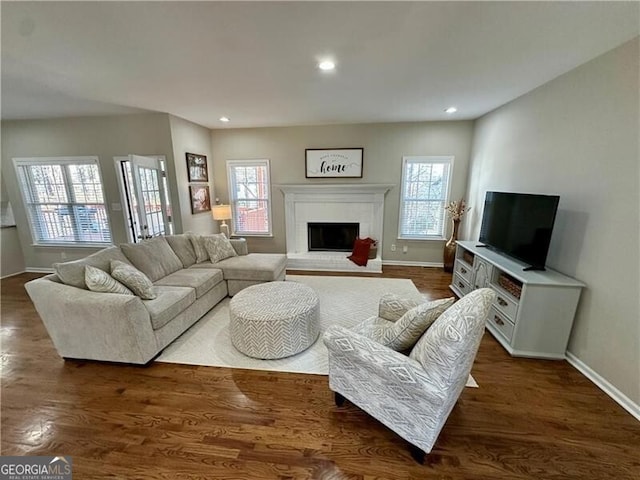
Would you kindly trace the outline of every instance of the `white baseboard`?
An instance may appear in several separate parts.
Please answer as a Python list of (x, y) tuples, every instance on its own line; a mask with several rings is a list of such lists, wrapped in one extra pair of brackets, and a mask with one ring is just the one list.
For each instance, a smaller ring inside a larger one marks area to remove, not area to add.
[(566, 352), (566, 358), (568, 362), (589, 379), (622, 407), (638, 420), (640, 421), (640, 406), (634, 402), (604, 378), (570, 352)]
[(15, 272), (7, 275), (1, 276), (0, 279), (10, 278), (11, 277), (19, 275), (23, 273), (26, 273), (26, 270), (22, 270), (22, 271)]
[(46, 274), (54, 273), (54, 269), (52, 268), (45, 268), (31, 267), (27, 267), (25, 271), (25, 272), (32, 273), (48, 273)]
[(382, 259), (382, 265), (399, 266), (411, 266), (430, 267), (443, 268), (443, 263), (433, 262), (404, 261), (398, 260), (386, 260)]

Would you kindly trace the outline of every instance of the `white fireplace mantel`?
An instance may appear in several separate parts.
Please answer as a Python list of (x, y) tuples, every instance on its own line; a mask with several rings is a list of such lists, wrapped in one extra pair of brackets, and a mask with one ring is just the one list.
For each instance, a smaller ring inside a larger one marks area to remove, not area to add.
[[(384, 205), (385, 194), (396, 185), (390, 184), (345, 184), (295, 184), (273, 185), (284, 193), (285, 201), (285, 220), (287, 251), (289, 268), (350, 271), (364, 269), (351, 263), (343, 252), (308, 252), (308, 242), (307, 222), (351, 222), (358, 223), (361, 237), (370, 237), (378, 240), (378, 252), (382, 252)], [(379, 257), (369, 262), (367, 271), (381, 271), (381, 258)]]

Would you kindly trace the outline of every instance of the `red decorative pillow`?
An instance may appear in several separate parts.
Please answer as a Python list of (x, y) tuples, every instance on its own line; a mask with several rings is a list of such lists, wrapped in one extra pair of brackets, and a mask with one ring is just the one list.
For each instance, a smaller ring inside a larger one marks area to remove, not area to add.
[(357, 265), (362, 266), (366, 266), (368, 261), (369, 252), (372, 244), (374, 241), (369, 238), (364, 239), (356, 238), (354, 245), (353, 251), (351, 256), (346, 257)]

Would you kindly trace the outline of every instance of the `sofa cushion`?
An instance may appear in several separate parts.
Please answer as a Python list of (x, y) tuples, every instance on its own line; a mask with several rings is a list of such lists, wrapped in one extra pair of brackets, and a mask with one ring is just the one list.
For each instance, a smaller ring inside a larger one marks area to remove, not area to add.
[(183, 234), (178, 235), (171, 235), (165, 236), (165, 238), (172, 249), (181, 262), (184, 268), (187, 268), (196, 263), (196, 257), (191, 240), (188, 235)]
[(164, 237), (156, 237), (137, 244), (121, 244), (120, 246), (124, 254), (135, 267), (149, 277), (149, 279), (153, 282), (183, 268), (182, 263), (178, 257), (171, 248)]
[(204, 246), (201, 235), (195, 234), (191, 232), (187, 232), (186, 234), (189, 238), (192, 243), (196, 257), (196, 263), (201, 263), (209, 260), (209, 256), (207, 251)]
[(202, 237), (202, 241), (212, 263), (216, 263), (227, 258), (238, 256), (236, 252), (228, 238), (223, 234), (214, 234), (212, 235), (207, 235)]
[(385, 294), (380, 299), (379, 304), (378, 317), (393, 322), (399, 320), (406, 312), (422, 303), (420, 300), (411, 298), (404, 298), (396, 294)]
[(113, 293), (129, 295), (134, 295), (134, 293), (124, 285), (119, 282), (106, 272), (90, 265), (85, 265), (85, 281), (89, 290), (102, 293)]
[(143, 301), (143, 303), (149, 313), (153, 330), (160, 329), (193, 303), (196, 299), (195, 289), (187, 287), (165, 286), (156, 286), (157, 295), (156, 299)]
[(85, 266), (90, 265), (106, 272), (110, 272), (110, 265), (112, 260), (117, 260), (126, 263), (130, 263), (128, 259), (124, 256), (119, 247), (113, 246), (99, 251), (79, 260), (61, 263), (54, 263), (53, 267), (59, 279), (65, 284), (84, 289), (88, 289), (85, 279)]
[(248, 253), (248, 249), (247, 242), (245, 238), (230, 238), (229, 240), (232, 246), (238, 255), (247, 255)]
[(269, 254), (251, 253), (251, 254), (232, 257), (213, 264), (209, 262), (194, 265), (189, 269), (204, 268), (217, 268), (222, 270), (224, 275), (225, 280), (252, 280), (265, 282), (277, 280), (280, 276), (286, 267), (286, 255), (282, 254)]
[(214, 268), (207, 269), (201, 268), (196, 268), (192, 269), (183, 269), (173, 273), (155, 282), (155, 286), (177, 286), (194, 288), (196, 293), (196, 297), (199, 298), (220, 282), (224, 280), (222, 271)]
[(451, 298), (438, 300), (423, 303), (407, 311), (396, 323), (382, 319), (374, 322), (368, 321), (363, 322), (353, 328), (354, 331), (396, 351), (404, 351), (412, 348), (424, 333), (444, 311), (453, 304), (455, 298)]
[(156, 299), (156, 293), (153, 285), (149, 278), (142, 272), (138, 270), (132, 265), (118, 261), (112, 261), (111, 266), (111, 274), (115, 279), (119, 281), (132, 291), (136, 295), (143, 299)]

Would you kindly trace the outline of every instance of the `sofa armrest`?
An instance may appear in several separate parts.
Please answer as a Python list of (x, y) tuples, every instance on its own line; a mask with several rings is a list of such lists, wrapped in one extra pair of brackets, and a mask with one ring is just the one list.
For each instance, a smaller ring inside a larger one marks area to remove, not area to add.
[(239, 256), (248, 255), (248, 248), (247, 243), (245, 238), (231, 238), (230, 241), (234, 249)]
[(143, 364), (148, 362), (157, 354), (158, 348), (148, 312), (138, 296), (93, 292), (41, 278), (28, 282), (25, 287), (58, 352), (62, 357)]
[(361, 390), (357, 392), (351, 390), (357, 386), (344, 384), (354, 378), (360, 379), (360, 383), (368, 379), (372, 380), (371, 384), (381, 383), (390, 388), (396, 387), (415, 394), (434, 405), (441, 405), (446, 397), (446, 393), (433, 384), (419, 362), (405, 355), (344, 327), (335, 325), (328, 328), (324, 335), (323, 340), (329, 351), (330, 378), (330, 387), (359, 405), (358, 396), (362, 395), (367, 396), (371, 394)]

